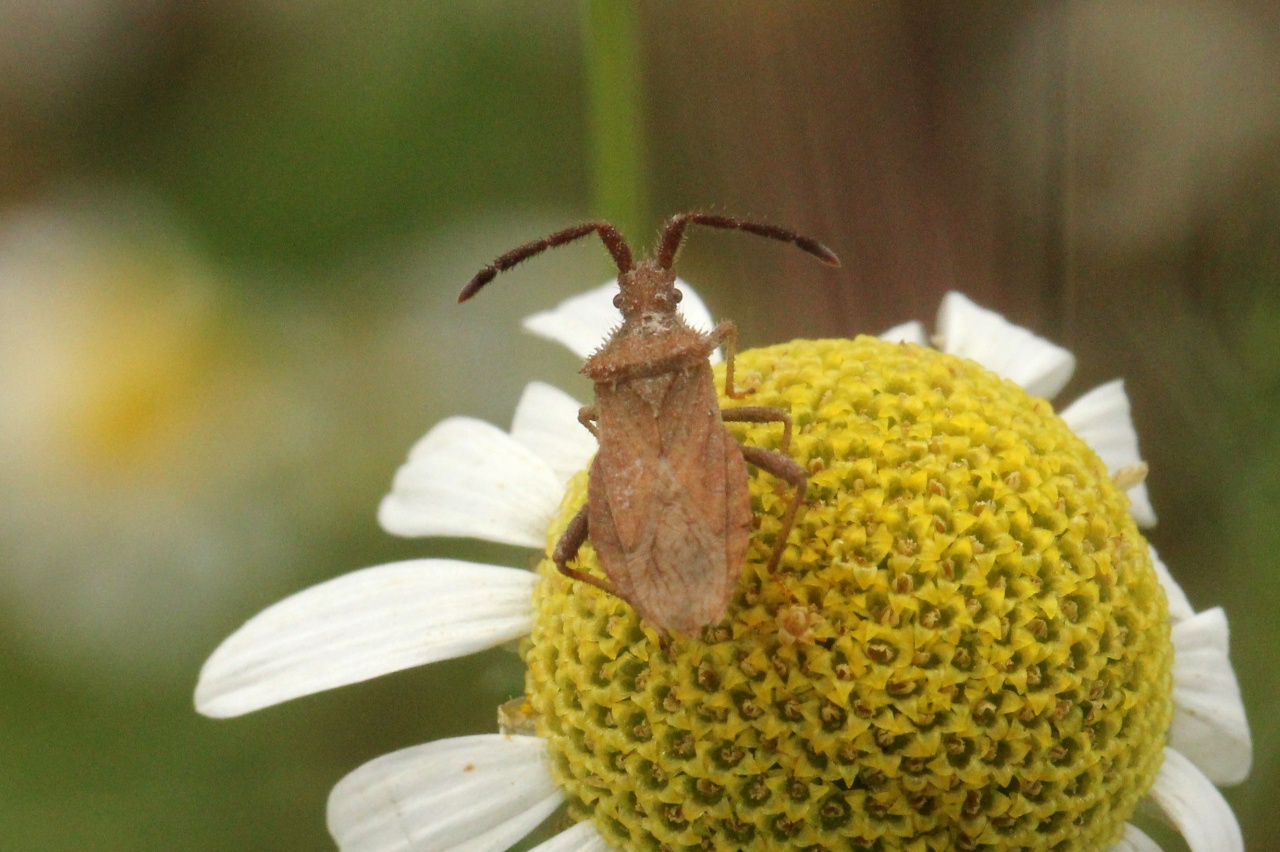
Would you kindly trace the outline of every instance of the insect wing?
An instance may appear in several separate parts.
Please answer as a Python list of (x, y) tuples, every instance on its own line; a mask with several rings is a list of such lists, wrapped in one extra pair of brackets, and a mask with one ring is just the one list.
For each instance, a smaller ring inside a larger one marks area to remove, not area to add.
[[(721, 422), (712, 384), (686, 381), (690, 374), (675, 374), (660, 401), (635, 393), (623, 393), (601, 405), (602, 445), (591, 471), (589, 520), (592, 540), (604, 569), (619, 591), (642, 615), (662, 627), (691, 632), (720, 618), (733, 593), (748, 539), (751, 519), (745, 462), (736, 443)], [(621, 431), (608, 429), (615, 417)]]

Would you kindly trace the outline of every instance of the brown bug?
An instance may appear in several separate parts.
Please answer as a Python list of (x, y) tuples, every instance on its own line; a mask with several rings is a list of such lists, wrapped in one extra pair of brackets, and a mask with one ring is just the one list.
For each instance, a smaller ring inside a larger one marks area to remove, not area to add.
[[(689, 633), (721, 619), (733, 594), (745, 555), (752, 523), (746, 463), (754, 464), (795, 487), (766, 570), (775, 569), (807, 487), (806, 470), (786, 455), (793, 425), (783, 409), (747, 405), (721, 410), (708, 357), (722, 344), (726, 349), (725, 392), (732, 399), (744, 397), (734, 389), (735, 324), (725, 321), (706, 334), (688, 326), (676, 308), (681, 299), (672, 266), (689, 224), (737, 230), (793, 244), (834, 267), (840, 260), (821, 243), (783, 228), (710, 214), (682, 213), (666, 222), (656, 257), (633, 263), (631, 250), (618, 230), (604, 221), (581, 224), (511, 250), (481, 270), (462, 291), (458, 301), (466, 301), (500, 272), (546, 250), (596, 232), (618, 265), (620, 293), (613, 300), (624, 321), (583, 365), (582, 372), (594, 382), (595, 404), (581, 409), (578, 420), (597, 438), (600, 447), (590, 469), (587, 502), (568, 525), (552, 556), (561, 573), (620, 597), (657, 627)], [(723, 421), (782, 423), (782, 453), (739, 444)], [(568, 567), (589, 534), (608, 582)]]

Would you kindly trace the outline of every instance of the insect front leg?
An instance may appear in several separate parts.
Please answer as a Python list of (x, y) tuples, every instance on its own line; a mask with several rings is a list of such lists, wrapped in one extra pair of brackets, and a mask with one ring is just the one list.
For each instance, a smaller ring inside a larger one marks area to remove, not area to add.
[(599, 434), (597, 425), (598, 419), (598, 413), (597, 408), (593, 405), (581, 407), (578, 414), (578, 420), (593, 436), (599, 439)]
[(783, 423), (783, 434), (779, 453), (786, 453), (789, 449), (792, 432), (792, 421), (788, 413), (781, 408), (760, 406), (745, 406), (721, 410), (722, 420), (726, 422), (752, 422), (756, 423), (779, 422)]
[(565, 576), (594, 586), (611, 595), (618, 596), (612, 585), (605, 581), (575, 569), (568, 567), (568, 561), (575, 559), (582, 545), (586, 541), (588, 534), (588, 506), (584, 504), (570, 522), (553, 551), (552, 558), (558, 570)]
[(776, 568), (790, 532), (793, 526), (798, 508), (804, 501), (808, 478), (807, 473), (803, 467), (788, 456), (758, 447), (744, 446), (740, 448), (746, 461), (787, 482), (795, 487), (795, 493), (784, 515), (775, 545), (766, 569), (771, 574)]
[(709, 340), (717, 347), (723, 345), (725, 349), (725, 395), (732, 399), (741, 399), (753, 392), (752, 390), (736, 391), (734, 384), (734, 370), (736, 351), (737, 332), (736, 325), (731, 321), (723, 321), (709, 333)]

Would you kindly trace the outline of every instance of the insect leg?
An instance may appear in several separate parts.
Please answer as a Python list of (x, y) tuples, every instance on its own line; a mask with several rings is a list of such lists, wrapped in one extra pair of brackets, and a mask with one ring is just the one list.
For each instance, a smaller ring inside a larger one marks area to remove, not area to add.
[(746, 461), (795, 486), (795, 493), (783, 517), (773, 552), (766, 568), (767, 572), (772, 573), (776, 568), (792, 527), (799, 507), (804, 501), (808, 478), (807, 473), (804, 468), (792, 459), (782, 454), (758, 447), (742, 446), (741, 450)]
[(753, 422), (757, 423), (774, 422), (781, 422), (783, 426), (783, 435), (779, 452), (784, 453), (788, 452), (792, 433), (792, 421), (789, 415), (783, 409), (775, 407), (753, 406), (744, 406), (721, 410), (722, 420), (726, 422)]
[(578, 414), (578, 421), (594, 436), (599, 440), (599, 434), (597, 426), (598, 418), (598, 412), (595, 405), (581, 407)]
[(734, 386), (734, 370), (736, 351), (737, 332), (736, 325), (731, 321), (723, 321), (709, 333), (708, 338), (716, 347), (723, 345), (725, 349), (725, 395), (733, 399), (741, 399), (754, 391), (748, 390), (737, 392)]
[(616, 592), (609, 583), (593, 576), (569, 567), (567, 563), (576, 557), (581, 546), (586, 541), (588, 534), (588, 506), (584, 505), (572, 519), (553, 551), (552, 558), (558, 569), (565, 576), (594, 586), (611, 595), (617, 596)]

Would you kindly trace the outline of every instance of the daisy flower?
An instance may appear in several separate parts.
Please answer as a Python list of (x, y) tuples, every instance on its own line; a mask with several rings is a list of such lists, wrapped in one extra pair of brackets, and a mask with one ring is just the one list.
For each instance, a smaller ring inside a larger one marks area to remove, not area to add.
[[(617, 598), (561, 576), (545, 556), (536, 572), (435, 558), (368, 568), (301, 592), (254, 617), (217, 649), (202, 670), (195, 703), (206, 716), (232, 716), (311, 693), (523, 638), (527, 694), (501, 709), (502, 733), (441, 740), (380, 757), (342, 779), (329, 797), (328, 827), (345, 852), (506, 849), (566, 804), (572, 825), (535, 848), (540, 852), (622, 849), (1158, 849), (1130, 820), (1143, 802), (1177, 828), (1193, 851), (1243, 849), (1238, 822), (1215, 785), (1240, 782), (1250, 769), (1251, 743), (1220, 608), (1197, 614), (1137, 528), (1155, 523), (1123, 385), (1105, 384), (1056, 414), (1047, 401), (1065, 386), (1075, 365), (1071, 354), (953, 292), (944, 299), (931, 347), (919, 322), (899, 326), (879, 338), (796, 342), (738, 354), (737, 369), (755, 404), (785, 406), (796, 422), (791, 454), (811, 472), (807, 499), (776, 571), (764, 574), (788, 494), (768, 474), (751, 474), (756, 526), (738, 590), (724, 620), (694, 636), (661, 637)], [(574, 422), (579, 402), (536, 382), (521, 398), (510, 432), (467, 417), (444, 420), (415, 446), (379, 510), (382, 526), (399, 535), (470, 537), (549, 551), (584, 499), (593, 439)], [(586, 355), (615, 321), (610, 284), (526, 320), (527, 328)], [(779, 436), (766, 424), (734, 424), (745, 444), (775, 446)], [(687, 320), (710, 328), (707, 310), (686, 287)], [(589, 543), (579, 555), (582, 570), (600, 571)]]

